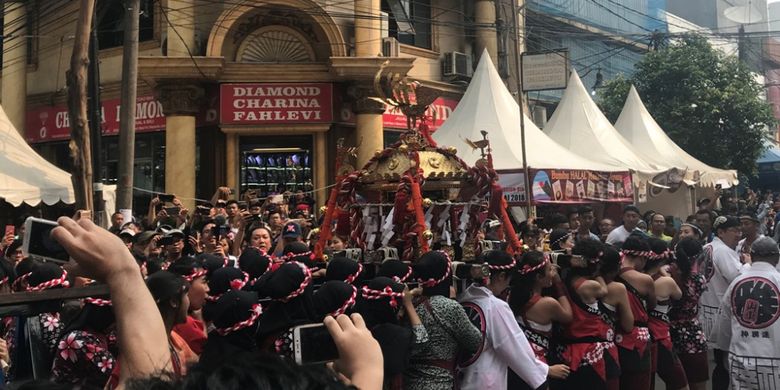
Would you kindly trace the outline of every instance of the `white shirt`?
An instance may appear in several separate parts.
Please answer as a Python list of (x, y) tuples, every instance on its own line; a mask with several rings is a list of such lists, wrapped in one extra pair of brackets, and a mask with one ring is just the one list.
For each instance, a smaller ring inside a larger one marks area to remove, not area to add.
[(488, 288), (477, 285), (472, 285), (462, 294), (461, 303), (470, 302), (476, 304), (482, 311), (485, 317), (486, 329), (483, 349), (476, 361), (461, 370), (464, 375), (460, 386), (462, 390), (480, 389), (497, 390), (507, 390), (507, 367), (511, 368), (516, 374), (532, 388), (539, 388), (546, 380), (549, 366), (536, 358), (532, 349), (523, 332), (519, 326), (509, 306), (506, 302), (495, 297)]
[(780, 324), (778, 317), (780, 309), (780, 274), (770, 263), (756, 262), (750, 269), (746, 270), (732, 282), (725, 293), (721, 308), (718, 314), (713, 333), (718, 349), (729, 351), (727, 367), (729, 367), (732, 389), (738, 390), (747, 389), (760, 389), (775, 390), (780, 384), (776, 381), (780, 370)]
[[(711, 258), (712, 264), (705, 265), (705, 269), (699, 271), (704, 273), (705, 277), (709, 278), (705, 290), (702, 294), (700, 301), (702, 305), (713, 307), (719, 307), (726, 290), (731, 282), (742, 272), (750, 268), (750, 264), (741, 264), (739, 258), (738, 252), (730, 248), (719, 238), (715, 237), (711, 243), (705, 245), (705, 250), (711, 250), (712, 254)], [(710, 268), (711, 276), (706, 274)]]
[(622, 246), (623, 242), (630, 236), (631, 232), (626, 229), (623, 225), (621, 225), (611, 231), (607, 237), (606, 242), (608, 244), (613, 245), (618, 247)]

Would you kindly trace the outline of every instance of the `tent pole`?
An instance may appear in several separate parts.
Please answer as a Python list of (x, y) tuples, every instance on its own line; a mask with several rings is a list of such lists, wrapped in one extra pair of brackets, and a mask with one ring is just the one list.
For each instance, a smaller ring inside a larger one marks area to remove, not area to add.
[(532, 210), (532, 194), (529, 168), (527, 162), (527, 156), (525, 130), (524, 96), (522, 82), (523, 76), (521, 47), (519, 34), (520, 28), (518, 17), (520, 10), (518, 6), (517, 0), (512, 0), (513, 19), (513, 23), (515, 34), (515, 59), (517, 70), (517, 85), (518, 103), (520, 114), (520, 126), (521, 140), (522, 160), (525, 184), (526, 216), (529, 219), (535, 216)]

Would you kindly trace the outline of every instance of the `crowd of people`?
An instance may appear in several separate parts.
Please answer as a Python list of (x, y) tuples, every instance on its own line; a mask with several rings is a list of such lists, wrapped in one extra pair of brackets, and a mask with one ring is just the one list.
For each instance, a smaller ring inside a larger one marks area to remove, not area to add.
[[(100, 228), (87, 219), (60, 218), (51, 236), (65, 248), (73, 260), (66, 265), (24, 257), (17, 231), (0, 242), (0, 295), (76, 287), (100, 283), (108, 285), (110, 296), (48, 302), (32, 316), (0, 317), (0, 374), (4, 382), (22, 388), (89, 388), (284, 389), (356, 388), (365, 389), (652, 389), (657, 377), (670, 389), (705, 389), (709, 380), (713, 389), (780, 389), (780, 323), (780, 275), (776, 267), (780, 257), (774, 220), (780, 202), (754, 194), (746, 201), (700, 202), (700, 209), (676, 226), (673, 217), (625, 206), (620, 223), (607, 219), (597, 220), (591, 207), (585, 206), (518, 224), (523, 253), (511, 253), (499, 238), (500, 222), (487, 219), (479, 233), (476, 257), (470, 260), (440, 242), (410, 263), (392, 257), (370, 262), (353, 257), (348, 237), (332, 236), (323, 259), (313, 255), (319, 231), (313, 203), (303, 192), (281, 199), (235, 201), (228, 188), (220, 188), (212, 200), (190, 211), (174, 196), (162, 195), (152, 199), (148, 215), (136, 222), (114, 213), (109, 230)], [(295, 326), (323, 323), (339, 351), (336, 361), (296, 364)], [(714, 367), (710, 367), (709, 350), (714, 350)]]

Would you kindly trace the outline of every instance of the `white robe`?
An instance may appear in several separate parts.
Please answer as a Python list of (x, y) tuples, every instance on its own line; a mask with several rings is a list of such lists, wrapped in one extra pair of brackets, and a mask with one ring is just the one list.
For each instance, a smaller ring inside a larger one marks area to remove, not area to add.
[(486, 326), (485, 337), (483, 349), (476, 361), (461, 370), (464, 375), (460, 386), (460, 390), (507, 390), (507, 367), (511, 368), (514, 372), (532, 388), (539, 388), (546, 380), (549, 366), (536, 358), (533, 351), (522, 330), (519, 326), (509, 306), (506, 302), (495, 297), (489, 289), (476, 285), (471, 285), (462, 295), (460, 299), (461, 303), (470, 302), (477, 304), (484, 314)]
[[(719, 307), (725, 292), (731, 282), (743, 271), (750, 268), (749, 264), (741, 264), (739, 258), (739, 254), (733, 249), (729, 247), (719, 238), (715, 237), (711, 243), (705, 245), (705, 251), (712, 251), (711, 264), (705, 265), (705, 269), (701, 269), (698, 271), (708, 277), (708, 282), (704, 291), (700, 299), (700, 306), (699, 315), (701, 324), (710, 344), (714, 347), (713, 340), (712, 331), (717, 315)], [(711, 276), (706, 274), (708, 269)]]
[(725, 292), (719, 313), (713, 331), (714, 341), (719, 349), (729, 351), (729, 366), (732, 389), (780, 389), (780, 319), (780, 274), (772, 264), (757, 261), (753, 266), (734, 279)]

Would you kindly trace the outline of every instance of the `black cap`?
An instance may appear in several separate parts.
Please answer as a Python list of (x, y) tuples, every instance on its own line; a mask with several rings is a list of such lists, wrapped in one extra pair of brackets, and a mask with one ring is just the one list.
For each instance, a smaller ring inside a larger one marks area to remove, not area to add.
[(740, 227), (740, 222), (736, 217), (730, 216), (718, 216), (715, 220), (713, 224), (713, 228), (717, 230), (724, 229), (722, 230), (728, 229), (734, 227)]

